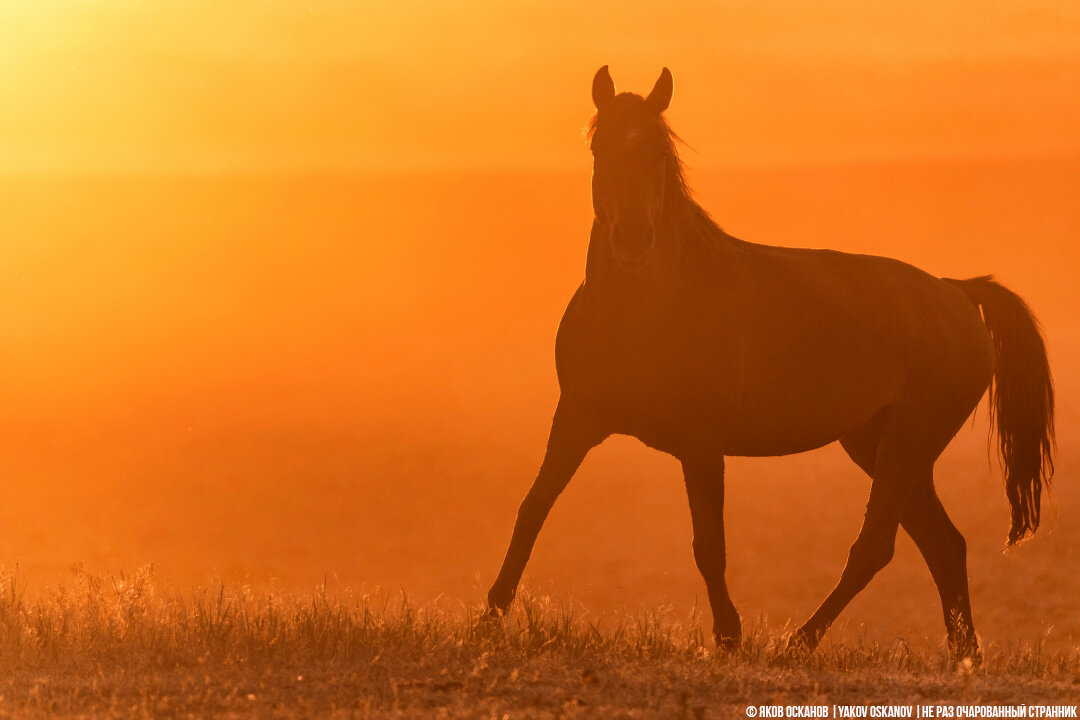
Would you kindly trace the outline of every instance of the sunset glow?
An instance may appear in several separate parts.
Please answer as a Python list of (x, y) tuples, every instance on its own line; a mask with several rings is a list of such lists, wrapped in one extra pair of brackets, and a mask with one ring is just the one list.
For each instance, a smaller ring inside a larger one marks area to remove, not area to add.
[(11, 172), (143, 172), (577, 166), (581, 161), (580, 131), (592, 109), (583, 88), (598, 65), (609, 63), (628, 87), (643, 87), (664, 64), (676, 72), (676, 100), (670, 116), (707, 165), (894, 158), (1047, 155), (1080, 152), (1076, 122), (1080, 109), (1080, 9), (1070, 0), (987, 2), (824, 2), (818, 3), (684, 2), (644, 5), (609, 2), (320, 2), (107, 2), (96, 0), (13, 0), (0, 7), (0, 171)]
[[(552, 348), (561, 313), (582, 278), (593, 213), (584, 127), (594, 114), (589, 85), (598, 67), (609, 64), (617, 89), (646, 93), (665, 65), (674, 75), (674, 96), (665, 118), (689, 146), (681, 151), (698, 199), (724, 229), (747, 241), (892, 256), (942, 277), (993, 274), (1028, 300), (1045, 329), (1059, 394), (1059, 478), (1047, 532), (1023, 548), (1025, 565), (999, 555), (1005, 516), (997, 468), (988, 459), (985, 404), (939, 463), (943, 498), (967, 533), (978, 599), (1004, 597), (1019, 580), (1054, 585), (1060, 603), (1023, 595), (1006, 608), (980, 603), (980, 631), (1003, 640), (1036, 638), (1053, 624), (1049, 645), (1076, 648), (1078, 576), (1058, 564), (1077, 542), (1080, 401), (1080, 291), (1080, 4), (1074, 0), (963, 0), (651, 3), (554, 1), (12, 0), (0, 3), (0, 464), (6, 499), (0, 506), (0, 563), (49, 584), (77, 562), (108, 571), (155, 563), (164, 586), (207, 580), (309, 588), (329, 576), (353, 587), (406, 588), (419, 597), (478, 603), (497, 568), (519, 502), (536, 472), (558, 393)], [(553, 514), (530, 566), (538, 587), (580, 600), (598, 613), (670, 603), (685, 613), (704, 590), (690, 554), (689, 515), (677, 463), (619, 437), (592, 454)], [(866, 503), (866, 479), (833, 445), (804, 456), (730, 464), (731, 577), (744, 619), (767, 613), (779, 624), (808, 610), (834, 582)], [(935, 589), (913, 545), (897, 544), (898, 562), (850, 608), (851, 629), (885, 638), (939, 632)], [(827, 504), (820, 520), (809, 521), (804, 509)], [(912, 614), (897, 588), (917, 594)], [(880, 623), (867, 608), (891, 608)]]

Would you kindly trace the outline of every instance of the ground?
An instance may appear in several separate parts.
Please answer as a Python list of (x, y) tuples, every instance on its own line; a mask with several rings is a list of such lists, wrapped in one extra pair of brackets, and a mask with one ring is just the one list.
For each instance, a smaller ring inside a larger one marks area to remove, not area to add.
[(159, 595), (149, 567), (131, 575), (103, 578), (76, 571), (73, 584), (30, 597), (16, 573), (5, 574), (0, 592), (0, 717), (346, 717), (543, 718), (566, 717), (660, 718), (747, 717), (747, 705), (980, 705), (1076, 704), (1080, 699), (1080, 652), (1045, 652), (1039, 647), (988, 647), (982, 667), (952, 666), (943, 649), (914, 651), (902, 640), (886, 647), (869, 641), (826, 644), (813, 656), (792, 658), (781, 651), (784, 629), (753, 626), (737, 653), (718, 653), (695, 617), (679, 621), (661, 610), (599, 624), (576, 609), (541, 598), (521, 598), (506, 618), (488, 619), (481, 608), (447, 604), (413, 605), (403, 596), (330, 595), (320, 589), (309, 595), (273, 595), (222, 586)]

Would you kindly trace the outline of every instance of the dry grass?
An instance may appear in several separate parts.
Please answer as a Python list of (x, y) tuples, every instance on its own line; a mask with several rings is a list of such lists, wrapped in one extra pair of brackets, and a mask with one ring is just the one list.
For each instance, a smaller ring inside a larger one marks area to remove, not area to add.
[(779, 652), (782, 632), (754, 626), (738, 654), (718, 656), (697, 620), (678, 622), (662, 610), (599, 627), (576, 608), (530, 597), (518, 602), (507, 619), (486, 622), (479, 608), (442, 603), (417, 608), (402, 596), (342, 594), (333, 597), (322, 587), (307, 596), (282, 596), (220, 585), (181, 594), (159, 592), (149, 569), (106, 579), (76, 569), (72, 585), (29, 595), (16, 573), (4, 573), (0, 581), (0, 717), (136, 716), (143, 717), (235, 716), (266, 717), (744, 717), (746, 704), (821, 703), (1075, 703), (1080, 693), (1080, 651), (1048, 654), (1037, 647), (988, 647), (983, 668), (950, 668), (944, 652), (912, 652), (903, 641), (887, 648), (870, 642), (824, 646), (816, 655), (792, 662)]

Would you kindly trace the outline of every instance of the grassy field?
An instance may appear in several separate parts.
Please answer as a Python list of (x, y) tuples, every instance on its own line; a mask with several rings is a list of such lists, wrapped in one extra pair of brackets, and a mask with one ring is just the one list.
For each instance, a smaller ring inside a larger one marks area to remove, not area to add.
[(790, 658), (780, 651), (784, 629), (754, 626), (737, 654), (718, 655), (696, 617), (678, 618), (664, 609), (601, 623), (574, 609), (539, 598), (523, 598), (503, 620), (487, 620), (479, 608), (450, 603), (415, 605), (398, 595), (329, 594), (321, 587), (306, 595), (274, 595), (219, 584), (182, 593), (158, 592), (150, 568), (106, 579), (76, 569), (70, 584), (38, 592), (23, 587), (18, 573), (6, 572), (0, 581), (0, 716), (5, 717), (417, 717), (482, 718), (613, 717), (667, 718), (744, 717), (747, 704), (1075, 704), (1080, 698), (1080, 652), (1046, 652), (1038, 646), (988, 647), (983, 667), (950, 667), (944, 651), (913, 651), (903, 640), (887, 646), (868, 641), (825, 645), (812, 657)]

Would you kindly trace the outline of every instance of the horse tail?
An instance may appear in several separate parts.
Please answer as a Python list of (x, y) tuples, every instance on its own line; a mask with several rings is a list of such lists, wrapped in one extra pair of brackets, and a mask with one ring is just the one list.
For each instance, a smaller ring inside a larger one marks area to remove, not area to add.
[(1055, 447), (1054, 414), (1054, 389), (1043, 336), (1037, 321), (1024, 300), (988, 275), (965, 280), (947, 280), (964, 291), (980, 310), (996, 353), (996, 367), (990, 386), (990, 416), (992, 425), (996, 422), (999, 438), (999, 451), (1004, 469), (1006, 494), (1011, 508), (1011, 524), (1007, 545), (1012, 546), (1037, 530), (1040, 524), (1041, 496), (1044, 485), (1048, 487), (1054, 471), (1053, 452)]

